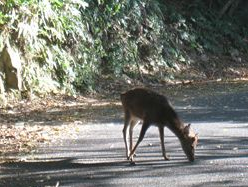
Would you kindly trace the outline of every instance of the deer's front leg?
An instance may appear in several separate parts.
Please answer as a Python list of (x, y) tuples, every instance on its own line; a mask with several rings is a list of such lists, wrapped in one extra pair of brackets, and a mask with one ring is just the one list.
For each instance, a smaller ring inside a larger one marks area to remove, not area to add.
[(163, 127), (159, 127), (160, 140), (161, 142), (162, 154), (165, 160), (170, 160), (169, 156), (167, 156), (164, 143), (164, 128)]

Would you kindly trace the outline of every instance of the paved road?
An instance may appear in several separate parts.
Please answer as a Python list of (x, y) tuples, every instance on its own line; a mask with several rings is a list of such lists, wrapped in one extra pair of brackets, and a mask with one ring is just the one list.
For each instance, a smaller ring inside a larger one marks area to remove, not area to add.
[[(175, 136), (168, 130), (165, 131), (165, 144), (171, 159), (170, 161), (164, 161), (161, 155), (158, 133), (156, 127), (151, 127), (148, 131), (145, 138), (137, 150), (136, 165), (132, 167), (125, 159), (124, 145), (122, 137), (122, 120), (118, 118), (110, 123), (86, 124), (82, 125), (77, 133), (78, 138), (73, 138), (65, 137), (63, 141), (59, 143), (45, 147), (40, 148), (39, 154), (33, 155), (28, 162), (2, 164), (0, 169), (0, 186), (4, 186), (8, 187), (15, 186), (79, 186), (149, 186), (192, 186), (196, 187), (215, 186), (248, 186), (248, 92), (244, 89), (233, 91), (228, 90), (224, 86), (209, 94), (203, 90), (201, 95), (193, 89), (189, 89), (182, 95), (171, 101), (184, 121), (192, 123), (192, 127), (199, 133), (200, 141), (196, 153), (196, 161), (190, 164), (183, 153), (179, 143)], [(137, 137), (139, 130), (138, 126), (135, 131), (135, 137)]]

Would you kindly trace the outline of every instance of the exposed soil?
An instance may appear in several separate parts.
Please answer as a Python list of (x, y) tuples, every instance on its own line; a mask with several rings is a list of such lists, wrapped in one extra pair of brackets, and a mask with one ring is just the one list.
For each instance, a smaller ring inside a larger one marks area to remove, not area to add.
[(92, 122), (97, 123), (116, 119), (116, 115), (121, 115), (121, 104), (112, 98), (107, 100), (107, 99), (88, 98), (81, 96), (76, 97), (60, 96), (53, 96), (55, 97), (37, 98), (31, 101), (24, 100), (22, 101), (10, 104), (6, 107), (0, 110), (0, 158), (2, 158), (1, 162), (10, 161), (13, 155), (20, 155), (32, 153), (39, 144), (50, 143), (64, 136), (72, 136), (77, 130), (79, 125), (81, 125), (86, 122)]

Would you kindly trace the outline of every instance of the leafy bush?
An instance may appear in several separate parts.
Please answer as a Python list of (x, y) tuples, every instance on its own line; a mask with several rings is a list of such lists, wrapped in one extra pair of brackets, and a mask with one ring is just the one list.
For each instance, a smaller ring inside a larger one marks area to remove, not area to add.
[[(245, 13), (246, 9), (239, 8), (234, 17), (225, 15), (220, 18), (219, 10), (225, 5), (223, 0), (219, 2), (196, 0), (179, 1), (147, 0), (130, 0), (126, 1), (114, 0), (29, 0), (8, 0), (0, 9), (0, 50), (8, 40), (12, 45), (19, 49), (24, 63), (23, 72), (24, 88), (33, 91), (61, 89), (67, 91), (94, 89), (96, 77), (106, 74), (110, 74), (114, 76), (120, 76), (124, 73), (132, 77), (138, 77), (142, 79), (144, 74), (155, 75), (160, 79), (171, 77), (171, 72), (180, 71), (180, 67), (190, 64), (189, 52), (196, 52), (202, 54), (206, 52), (211, 52), (217, 54), (229, 54), (230, 48), (236, 48), (244, 52), (247, 51), (247, 45), (244, 41), (247, 36), (248, 26), (244, 24), (247, 17)], [(248, 3), (240, 0), (246, 7)]]
[[(86, 25), (83, 24), (81, 13), (79, 9), (83, 10), (88, 6), (87, 2), (74, 0), (73, 1), (47, 0), (42, 1), (34, 0), (11, 0), (6, 3), (0, 15), (5, 15), (0, 17), (1, 23), (4, 23), (3, 30), (1, 31), (2, 41), (9, 40), (12, 44), (17, 46), (22, 53), (24, 62), (23, 78), (26, 89), (34, 89), (34, 91), (38, 91), (42, 86), (44, 90), (57, 87), (65, 88), (72, 91), (73, 90), (72, 83), (77, 84), (78, 80), (77, 76), (85, 65), (90, 60), (95, 63), (89, 56), (90, 50), (94, 50), (87, 46), (92, 40), (87, 31)], [(86, 77), (80, 77), (80, 79), (88, 79), (87, 75)], [(93, 74), (95, 70), (91, 70)], [(81, 50), (85, 48), (88, 50)]]

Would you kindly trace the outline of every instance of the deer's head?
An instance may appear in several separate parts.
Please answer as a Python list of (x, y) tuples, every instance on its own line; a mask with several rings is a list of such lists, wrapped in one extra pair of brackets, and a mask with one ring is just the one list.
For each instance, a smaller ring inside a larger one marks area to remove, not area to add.
[(198, 141), (198, 135), (194, 133), (190, 127), (190, 124), (188, 124), (188, 125), (184, 127), (183, 132), (184, 137), (181, 141), (182, 147), (189, 161), (194, 161), (195, 157), (195, 151)]

